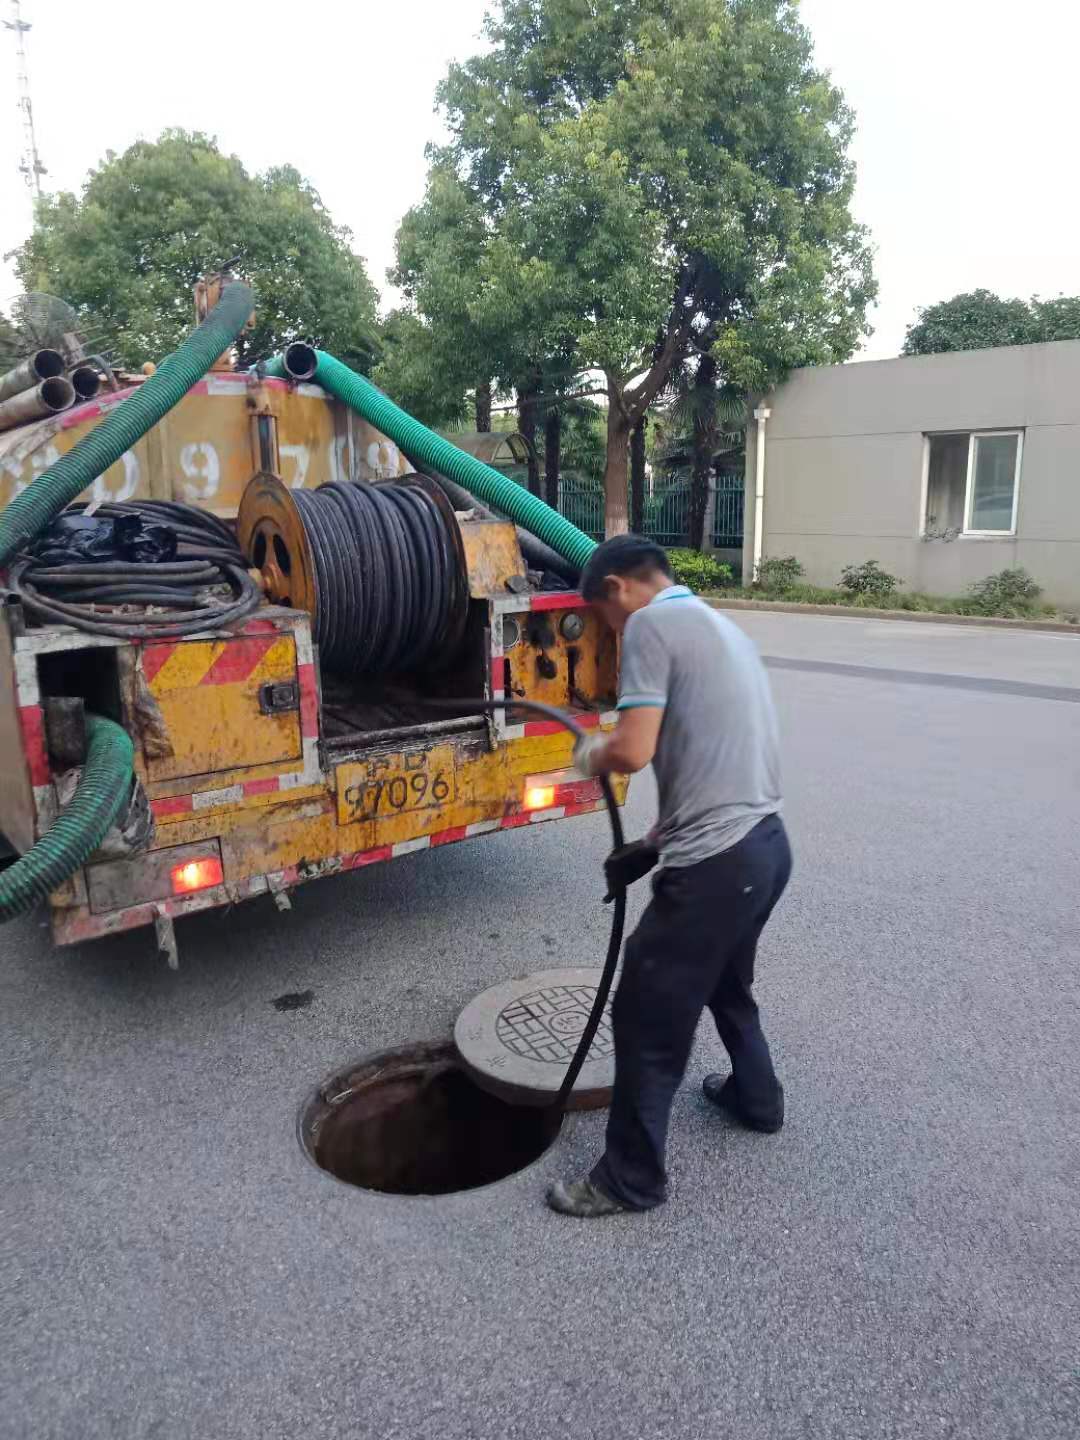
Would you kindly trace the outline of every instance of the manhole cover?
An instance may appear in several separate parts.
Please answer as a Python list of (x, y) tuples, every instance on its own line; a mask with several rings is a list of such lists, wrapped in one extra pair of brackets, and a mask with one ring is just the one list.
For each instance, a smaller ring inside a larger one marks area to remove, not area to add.
[[(544, 1105), (554, 1100), (595, 1001), (600, 971), (594, 968), (548, 970), (503, 982), (481, 993), (460, 1013), (453, 1036), (463, 1063), (478, 1083), (501, 1097), (519, 1104)], [(606, 1010), (572, 1094), (570, 1109), (598, 1108), (609, 1103), (614, 1073), (614, 1052), (609, 1006)]]

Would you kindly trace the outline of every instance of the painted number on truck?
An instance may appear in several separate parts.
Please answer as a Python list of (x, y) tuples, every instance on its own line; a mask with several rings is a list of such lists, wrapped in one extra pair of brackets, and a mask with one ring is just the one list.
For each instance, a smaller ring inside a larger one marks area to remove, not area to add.
[(343, 763), (337, 767), (338, 820), (342, 825), (392, 817), (416, 810), (439, 807), (455, 800), (455, 784), (452, 746), (437, 746), (425, 751), (384, 755), (364, 761)]

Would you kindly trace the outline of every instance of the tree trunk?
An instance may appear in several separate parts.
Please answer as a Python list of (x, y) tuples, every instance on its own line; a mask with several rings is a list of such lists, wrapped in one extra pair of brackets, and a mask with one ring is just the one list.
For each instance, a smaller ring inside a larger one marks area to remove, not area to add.
[(630, 441), (630, 529), (637, 534), (644, 534), (645, 471), (646, 457), (646, 418), (642, 417), (632, 429)]
[(608, 381), (609, 400), (607, 418), (607, 445), (605, 471), (605, 537), (610, 538), (628, 532), (628, 449), (631, 427), (614, 390), (614, 382)]
[(688, 530), (688, 543), (690, 548), (701, 552), (704, 546), (704, 532), (716, 436), (716, 404), (715, 389), (716, 363), (710, 354), (701, 356), (695, 380), (695, 389), (698, 393), (694, 417), (692, 471)]
[(528, 489), (533, 494), (539, 496), (541, 490), (539, 464), (536, 451), (536, 394), (535, 389), (518, 388), (518, 403), (519, 431), (528, 444)]
[(553, 403), (548, 410), (545, 421), (545, 493), (544, 497), (549, 505), (557, 509), (559, 498), (559, 483), (561, 464), (561, 413)]
[(491, 417), (492, 395), (490, 380), (485, 380), (477, 383), (475, 391), (475, 415), (476, 431), (488, 434), (491, 430)]

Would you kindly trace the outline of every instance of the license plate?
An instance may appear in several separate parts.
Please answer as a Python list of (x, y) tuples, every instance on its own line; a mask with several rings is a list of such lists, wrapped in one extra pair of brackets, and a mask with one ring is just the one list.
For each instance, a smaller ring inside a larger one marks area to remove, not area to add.
[(455, 796), (454, 752), (452, 746), (445, 745), (418, 752), (381, 755), (370, 760), (344, 763), (337, 767), (336, 775), (339, 824), (343, 825), (391, 817), (422, 809), (436, 808), (453, 801)]

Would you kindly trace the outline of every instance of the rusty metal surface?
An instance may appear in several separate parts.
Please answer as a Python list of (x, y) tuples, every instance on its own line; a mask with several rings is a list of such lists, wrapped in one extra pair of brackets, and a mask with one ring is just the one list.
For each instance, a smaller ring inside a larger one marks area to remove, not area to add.
[(292, 635), (273, 632), (218, 640), (162, 641), (142, 648), (142, 670), (167, 732), (171, 754), (146, 758), (146, 775), (151, 781), (181, 778), (297, 759), (301, 756), (299, 698), (294, 709), (268, 714), (260, 698), (266, 683), (296, 684), (296, 644)]
[(59, 769), (83, 764), (86, 753), (85, 702), (80, 698), (61, 696), (48, 696), (43, 699), (46, 735), (50, 757)]
[(262, 473), (255, 476), (245, 490), (237, 516), (237, 535), (240, 546), (253, 568), (259, 571), (266, 594), (275, 603), (294, 607), (317, 616), (319, 599), (315, 560), (299, 509), (287, 486), (273, 474)]
[[(617, 641), (598, 617), (579, 603), (575, 606), (531, 613), (524, 617), (519, 627), (520, 639), (506, 650), (510, 693), (566, 709), (582, 705), (594, 708), (605, 708), (614, 704), (617, 690)], [(584, 625), (580, 638), (570, 641), (562, 634), (562, 620), (568, 614), (580, 615)]]
[(524, 577), (526, 569), (513, 523), (494, 520), (458, 520), (464, 551), (471, 595), (475, 598), (505, 593), (509, 579)]

